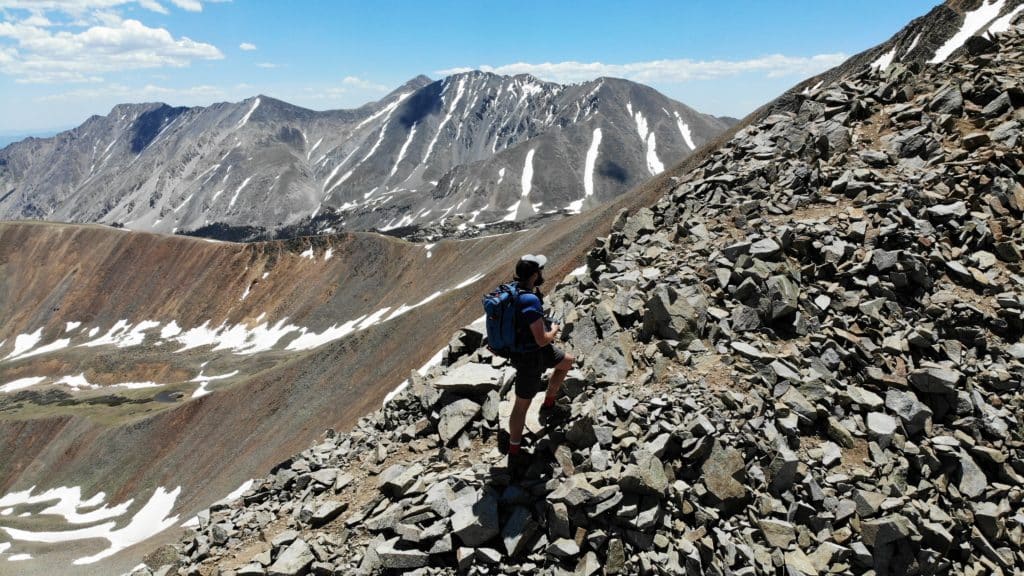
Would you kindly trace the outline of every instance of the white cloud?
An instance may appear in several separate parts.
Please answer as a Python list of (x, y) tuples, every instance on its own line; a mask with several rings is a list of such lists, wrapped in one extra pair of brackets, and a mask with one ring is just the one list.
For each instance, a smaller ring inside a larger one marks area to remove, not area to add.
[(346, 76), (342, 81), (343, 86), (369, 91), (384, 92), (388, 90), (387, 86), (354, 76)]
[(184, 10), (194, 12), (202, 12), (202, 3), (198, 0), (170, 0), (172, 4), (173, 4)]
[(253, 51), (257, 49), (257, 47), (254, 43), (244, 42), (239, 45), (240, 49), (244, 51)]
[[(195, 59), (223, 59), (223, 54), (213, 45), (195, 41), (187, 37), (174, 38), (166, 29), (149, 27), (136, 20), (110, 19), (107, 24), (96, 25), (79, 32), (62, 30), (54, 32), (45, 28), (24, 23), (0, 22), (0, 72), (12, 76), (19, 82), (37, 83), (44, 82), (86, 82), (98, 80), (100, 74), (137, 69), (187, 66)], [(4, 46), (3, 39), (13, 40), (14, 45)]]
[(268, 62), (261, 62), (256, 64), (256, 66), (261, 68), (268, 69), (275, 69), (280, 67), (279, 65), (274, 63)]
[[(166, 14), (167, 10), (155, 0), (0, 0), (0, 9), (14, 9), (31, 10), (35, 12), (56, 11), (74, 15), (85, 14), (97, 10), (103, 10), (125, 5), (136, 4), (146, 9)], [(197, 12), (202, 10), (202, 2), (198, 0), (169, 0), (172, 4), (184, 10)]]
[[(537, 64), (521, 62), (498, 66), (483, 65), (476, 69), (504, 75), (530, 74), (542, 79), (563, 83), (583, 82), (604, 76), (619, 77), (643, 83), (675, 83), (719, 78), (749, 73), (759, 73), (771, 78), (790, 76), (811, 76), (835, 66), (846, 60), (848, 56), (842, 53), (817, 55), (809, 57), (795, 57), (778, 54), (745, 60), (709, 60), (705, 61), (685, 59), (661, 60), (620, 64), (590, 63), (571, 61)], [(439, 75), (447, 75), (474, 70), (466, 66), (437, 71)]]
[(213, 100), (225, 99), (229, 96), (227, 91), (217, 86), (203, 85), (181, 88), (173, 88), (150, 84), (140, 87), (113, 83), (94, 88), (85, 88), (39, 97), (35, 101), (44, 102), (78, 101), (85, 100), (108, 100), (141, 102), (155, 99), (168, 100), (173, 100), (177, 103), (191, 103), (200, 102), (207, 103)]
[(155, 0), (137, 0), (140, 6), (151, 11), (163, 14), (169, 14), (169, 11), (160, 4)]

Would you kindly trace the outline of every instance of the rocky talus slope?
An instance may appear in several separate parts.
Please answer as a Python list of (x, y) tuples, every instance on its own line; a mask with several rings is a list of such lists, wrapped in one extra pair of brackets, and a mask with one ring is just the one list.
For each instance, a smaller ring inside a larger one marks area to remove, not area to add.
[(1024, 574), (1024, 391), (1024, 295), (1021, 262), (1024, 161), (1019, 141), (1024, 113), (1024, 32), (1013, 27), (996, 42), (974, 37), (963, 54), (939, 66), (901, 65), (863, 72), (809, 93), (796, 114), (776, 114), (743, 129), (650, 208), (622, 215), (613, 234), (596, 242), (584, 273), (565, 279), (547, 299), (564, 322), (566, 344), (581, 360), (564, 387), (573, 407), (567, 420), (542, 426), (534, 413), (529, 420), (530, 465), (510, 470), (496, 447), (496, 431), (505, 426), (512, 372), (481, 346), (481, 334), (470, 326), (453, 337), (445, 362), (348, 433), (337, 434), (276, 467), (238, 500), (199, 514), (197, 527), (177, 549), (162, 549), (147, 559), (156, 574), (542, 573), (555, 574)]

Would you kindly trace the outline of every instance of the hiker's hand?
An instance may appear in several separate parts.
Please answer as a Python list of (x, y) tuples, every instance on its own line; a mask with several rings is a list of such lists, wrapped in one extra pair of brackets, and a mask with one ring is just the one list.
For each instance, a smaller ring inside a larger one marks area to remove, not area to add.
[(557, 334), (560, 330), (560, 325), (557, 323), (552, 323), (552, 329), (551, 327), (552, 334)]

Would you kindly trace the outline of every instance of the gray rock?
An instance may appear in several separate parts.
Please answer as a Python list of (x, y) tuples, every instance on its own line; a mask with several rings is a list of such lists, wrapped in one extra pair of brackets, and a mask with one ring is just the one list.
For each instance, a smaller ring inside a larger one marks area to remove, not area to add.
[(633, 369), (632, 348), (629, 334), (623, 332), (595, 344), (586, 357), (586, 364), (593, 372), (597, 381), (606, 384), (620, 384), (626, 381)]
[(913, 436), (930, 427), (933, 413), (928, 406), (919, 401), (913, 392), (894, 389), (889, 389), (886, 393), (885, 404), (886, 408), (897, 415), (903, 424), (904, 429), (908, 436)]
[(861, 531), (863, 543), (871, 549), (876, 549), (881, 546), (910, 536), (912, 532), (912, 524), (905, 516), (898, 514), (893, 514), (882, 518), (866, 520), (861, 523)]
[(576, 542), (567, 538), (559, 538), (548, 545), (546, 552), (548, 555), (560, 559), (564, 559), (576, 557), (580, 553), (580, 549)]
[(868, 518), (877, 514), (886, 497), (882, 493), (864, 490), (856, 490), (852, 496), (852, 499), (856, 505), (856, 512), (862, 518)]
[(768, 260), (775, 259), (781, 253), (781, 246), (774, 240), (770, 238), (766, 238), (750, 244), (749, 252), (752, 257)]
[(561, 484), (548, 496), (548, 500), (552, 502), (564, 502), (569, 506), (574, 508), (582, 506), (592, 501), (597, 497), (599, 490), (587, 481), (586, 477), (582, 474), (574, 474)]
[(647, 302), (643, 323), (643, 333), (648, 337), (652, 335), (678, 341), (681, 346), (685, 346), (698, 337), (704, 324), (707, 307), (706, 301), (702, 295), (693, 288), (681, 293), (672, 287), (661, 285), (656, 288), (653, 295)]
[(985, 491), (988, 485), (988, 480), (984, 472), (966, 452), (961, 451), (960, 458), (961, 477), (958, 488), (961, 493), (970, 498), (976, 498), (982, 495)]
[(300, 538), (293, 541), (278, 557), (276, 561), (269, 567), (267, 572), (269, 576), (297, 576), (305, 573), (306, 569), (316, 560), (308, 544)]
[(703, 479), (708, 490), (718, 501), (728, 505), (739, 504), (747, 499), (747, 491), (742, 483), (745, 479), (745, 463), (742, 455), (738, 450), (726, 446), (719, 441), (715, 441), (712, 451), (702, 466)]
[(885, 448), (891, 443), (893, 435), (897, 428), (897, 423), (894, 418), (884, 413), (878, 412), (872, 412), (867, 415), (866, 423), (870, 437), (878, 443), (880, 447)]
[(457, 499), (452, 505), (452, 515), (451, 519), (452, 531), (466, 546), (478, 547), (487, 542), (499, 534), (498, 505), (497, 498), (491, 490), (484, 490), (482, 494), (478, 493), (471, 493)]
[(795, 481), (799, 465), (799, 459), (795, 452), (785, 445), (784, 440), (780, 440), (777, 444), (771, 461), (770, 461), (766, 470), (768, 478), (770, 481), (769, 487), (772, 492), (776, 494), (780, 494), (790, 489)]
[(396, 548), (400, 539), (396, 537), (376, 547), (376, 553), (380, 561), (382, 567), (392, 569), (406, 569), (422, 567), (427, 565), (429, 560), (429, 555), (422, 551), (414, 549), (402, 550)]
[(774, 519), (762, 519), (757, 522), (769, 545), (778, 548), (785, 549), (796, 539), (796, 532), (794, 527), (791, 523)]
[(642, 449), (634, 453), (635, 464), (628, 465), (619, 480), (619, 485), (623, 491), (643, 494), (662, 495), (668, 489), (668, 481), (662, 461), (656, 456), (646, 450)]
[(486, 364), (468, 363), (457, 367), (449, 371), (433, 381), (433, 386), (442, 391), (446, 390), (461, 394), (478, 394), (482, 398), (489, 390), (497, 390), (507, 378), (511, 378), (512, 374), (504, 369), (496, 369)]
[(953, 203), (944, 205), (937, 205), (927, 208), (926, 212), (931, 215), (942, 217), (955, 216), (961, 217), (967, 215), (967, 205), (962, 201), (958, 201)]
[(951, 114), (959, 116), (962, 112), (964, 103), (962, 94), (958, 86), (954, 84), (949, 84), (939, 90), (929, 103), (928, 110), (939, 114)]
[(963, 377), (962, 373), (956, 370), (939, 367), (928, 367), (915, 370), (911, 372), (909, 377), (912, 384), (916, 389), (926, 393), (943, 394), (955, 394), (957, 391), (957, 385)]
[(481, 411), (481, 406), (475, 402), (466, 398), (462, 398), (448, 405), (441, 409), (438, 425), (438, 432), (442, 440), (447, 443), (456, 437)]
[(529, 544), (537, 529), (537, 525), (532, 516), (530, 510), (522, 506), (516, 506), (513, 510), (502, 531), (501, 536), (507, 555), (514, 558), (522, 555), (529, 551)]
[(755, 330), (759, 328), (761, 324), (760, 318), (757, 310), (751, 307), (744, 305), (740, 305), (733, 309), (731, 316), (731, 323), (733, 331), (744, 332)]
[(787, 277), (780, 275), (770, 277), (767, 282), (771, 299), (771, 318), (775, 320), (793, 313), (799, 309), (799, 299), (800, 291), (796, 284)]
[(622, 229), (622, 232), (629, 240), (634, 241), (645, 233), (654, 232), (656, 228), (654, 221), (654, 213), (648, 208), (641, 208), (626, 220), (625, 224)]
[(330, 522), (336, 518), (347, 509), (348, 504), (344, 502), (334, 501), (329, 501), (318, 506), (310, 519), (310, 524), (314, 527), (320, 527)]
[(625, 552), (622, 540), (615, 538), (611, 538), (608, 543), (605, 570), (606, 574), (612, 575), (624, 573), (625, 568)]
[(393, 498), (395, 498), (405, 495), (408, 489), (414, 485), (421, 477), (425, 470), (423, 465), (416, 463), (407, 468), (398, 464), (387, 469), (381, 476), (378, 485), (383, 492)]

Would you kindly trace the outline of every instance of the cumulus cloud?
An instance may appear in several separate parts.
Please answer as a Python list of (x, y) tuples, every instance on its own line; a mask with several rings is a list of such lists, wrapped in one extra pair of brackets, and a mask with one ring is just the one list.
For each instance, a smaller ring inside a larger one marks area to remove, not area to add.
[(184, 36), (176, 38), (166, 29), (148, 27), (137, 20), (112, 18), (105, 24), (91, 26), (82, 31), (54, 30), (21, 22), (0, 22), (0, 72), (12, 76), (19, 82), (33, 83), (48, 82), (85, 82), (96, 81), (105, 73), (137, 69), (187, 66), (194, 60), (207, 60), (222, 59), (224, 55), (213, 45), (196, 41)]
[[(103, 10), (126, 5), (137, 4), (146, 9), (166, 14), (167, 10), (156, 0), (0, 0), (0, 9), (14, 9), (31, 10), (35, 12), (52, 11), (63, 12), (68, 14), (79, 15), (98, 10)], [(202, 2), (198, 0), (169, 0), (172, 4), (184, 10), (197, 12), (202, 10)]]
[(228, 92), (222, 88), (210, 85), (201, 85), (181, 88), (167, 87), (150, 84), (141, 87), (112, 83), (101, 87), (76, 89), (60, 93), (41, 96), (35, 101), (44, 102), (52, 102), (109, 99), (124, 101), (168, 100), (191, 102), (196, 101), (208, 102), (212, 100), (229, 98)]
[[(777, 54), (746, 60), (707, 60), (671, 59), (619, 64), (567, 61), (562, 62), (530, 63), (521, 62), (497, 66), (483, 65), (475, 69), (504, 75), (529, 74), (542, 79), (563, 83), (583, 82), (604, 76), (619, 77), (643, 83), (673, 83), (720, 78), (750, 73), (762, 74), (770, 78), (790, 76), (810, 76), (836, 66), (848, 58), (845, 54), (838, 53), (801, 57), (788, 56)], [(474, 70), (468, 67), (458, 67), (438, 71), (438, 74), (447, 75)]]
[(257, 46), (255, 44), (247, 42), (244, 42), (239, 45), (240, 49), (244, 51), (252, 51), (257, 50)]
[(354, 88), (362, 90), (380, 92), (385, 92), (389, 89), (387, 86), (354, 76), (347, 76), (342, 79), (342, 87)]

